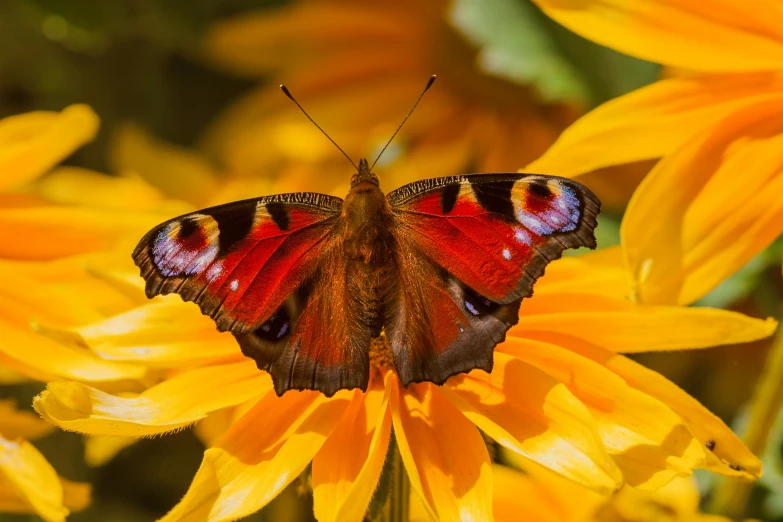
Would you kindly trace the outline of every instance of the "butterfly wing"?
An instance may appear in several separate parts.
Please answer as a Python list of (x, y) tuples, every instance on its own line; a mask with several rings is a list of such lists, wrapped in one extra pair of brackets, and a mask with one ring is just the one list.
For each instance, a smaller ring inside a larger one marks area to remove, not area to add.
[(491, 371), (493, 347), (505, 338), (505, 332), (517, 322), (520, 300), (531, 295), (534, 281), (542, 275), (547, 263), (560, 257), (566, 248), (595, 247), (594, 229), (601, 203), (588, 189), (576, 182), (561, 177), (513, 174), (482, 174), (431, 179), (412, 183), (390, 193), (388, 199), (394, 211), (394, 231), (398, 246), (397, 264), (401, 283), (397, 298), (388, 305), (386, 329), (402, 384), (427, 380), (442, 384), (449, 376), (476, 368)]
[(142, 238), (132, 256), (146, 282), (147, 297), (177, 292), (184, 300), (197, 302), (203, 313), (213, 318), (221, 331), (229, 330), (238, 334), (251, 332), (267, 321), (317, 266), (320, 258), (334, 240), (333, 231), (337, 223), (342, 199), (311, 193), (299, 193), (265, 197), (226, 204), (174, 218), (155, 227)]
[(360, 388), (366, 390), (369, 379), (369, 350), (372, 337), (377, 336), (367, 324), (351, 298), (357, 286), (365, 284), (360, 275), (349, 268), (338, 238), (336, 247), (327, 252), (320, 262), (316, 273), (325, 275), (311, 278), (289, 297), (272, 317), (258, 328), (248, 334), (235, 334), (244, 354), (256, 360), (259, 368), (268, 371), (272, 376), (276, 392), (280, 395), (290, 389), (316, 389), (330, 397), (340, 389)]

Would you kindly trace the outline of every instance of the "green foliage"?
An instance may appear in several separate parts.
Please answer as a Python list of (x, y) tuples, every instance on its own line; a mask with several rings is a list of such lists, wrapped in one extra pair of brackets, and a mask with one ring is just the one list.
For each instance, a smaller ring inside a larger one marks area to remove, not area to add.
[(479, 66), (488, 72), (520, 83), (533, 84), (544, 99), (574, 101), (592, 106), (650, 83), (657, 78), (660, 66), (621, 54), (591, 42), (572, 33), (553, 22), (528, 0), (456, 0), (450, 14), (451, 23), (479, 48)]

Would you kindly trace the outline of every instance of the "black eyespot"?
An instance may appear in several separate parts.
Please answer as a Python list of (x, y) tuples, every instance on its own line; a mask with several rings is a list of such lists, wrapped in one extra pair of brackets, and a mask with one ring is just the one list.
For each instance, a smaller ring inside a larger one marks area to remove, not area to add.
[(716, 442), (713, 440), (708, 440), (705, 445), (710, 451), (714, 451), (714, 450), (716, 446)]
[(542, 181), (540, 182), (532, 183), (529, 188), (530, 192), (544, 199), (547, 199), (551, 197), (553, 193), (547, 183)]
[(254, 334), (263, 340), (275, 342), (290, 334), (290, 330), (291, 322), (288, 313), (283, 305), (277, 312), (258, 328), (255, 330)]
[(186, 239), (199, 230), (200, 227), (196, 221), (192, 219), (184, 219), (179, 223), (180, 227), (179, 228), (178, 237), (182, 239)]

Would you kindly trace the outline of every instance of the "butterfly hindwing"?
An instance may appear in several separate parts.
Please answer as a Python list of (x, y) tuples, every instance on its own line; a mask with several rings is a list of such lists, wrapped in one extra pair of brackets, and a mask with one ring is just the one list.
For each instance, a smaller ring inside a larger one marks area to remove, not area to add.
[(594, 229), (600, 204), (595, 196), (581, 184), (563, 178), (521, 174), (480, 174), (420, 181), (403, 187), (387, 195), (395, 216), (395, 234), (398, 250), (397, 261), (401, 281), (398, 298), (390, 303), (386, 328), (397, 370), (404, 385), (425, 380), (440, 383), (453, 375), (475, 369), (491, 370), (494, 346), (505, 339), (506, 331), (517, 322), (520, 300), (532, 294), (533, 284), (549, 262), (560, 257), (565, 248), (595, 247)]
[(272, 376), (276, 392), (280, 395), (290, 389), (316, 389), (331, 397), (339, 389), (367, 388), (370, 373), (369, 352), (371, 339), (380, 334), (380, 328), (374, 329), (371, 321), (366, 321), (353, 299), (367, 284), (367, 278), (347, 263), (338, 238), (334, 247), (324, 254), (316, 272), (322, 277), (313, 277), (292, 294), (270, 319), (250, 333), (235, 335), (245, 355), (256, 360), (259, 368), (268, 371)]
[(402, 238), (397, 259), (399, 279), (396, 295), (387, 308), (386, 335), (391, 348), (396, 370), (403, 385), (413, 382), (430, 381), (440, 385), (451, 376), (478, 368), (489, 372), (492, 368), (494, 347), (505, 339), (505, 332), (517, 322), (521, 298), (506, 304), (495, 303), (477, 293), (422, 255), (409, 255), (415, 249)]
[(195, 301), (204, 313), (214, 319), (219, 330), (240, 333), (252, 331), (266, 321), (313, 271), (320, 255), (334, 235), (330, 233), (337, 222), (342, 199), (311, 193), (298, 193), (266, 197), (230, 203), (174, 218), (155, 227), (142, 238), (132, 256), (146, 282), (147, 296), (177, 293), (186, 301)]

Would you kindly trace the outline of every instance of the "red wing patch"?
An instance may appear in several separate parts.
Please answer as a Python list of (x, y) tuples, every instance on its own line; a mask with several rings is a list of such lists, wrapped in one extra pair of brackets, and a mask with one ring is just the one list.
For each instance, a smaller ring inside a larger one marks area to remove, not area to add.
[(366, 283), (357, 271), (349, 269), (342, 251), (338, 246), (325, 255), (317, 272), (329, 271), (328, 276), (312, 278), (291, 295), (272, 317), (252, 332), (245, 334), (235, 334), (244, 354), (256, 360), (258, 367), (271, 373), (276, 392), (280, 395), (291, 389), (317, 389), (329, 397), (341, 389), (359, 388), (366, 390), (370, 375), (369, 350), (372, 337), (377, 335), (359, 313), (353, 313), (350, 301), (350, 289)]
[(550, 176), (519, 174), (478, 174), (420, 181), (403, 187), (387, 195), (396, 215), (396, 235), (413, 239), (415, 250), (431, 259), (477, 293), (499, 303), (505, 304), (532, 295), (533, 282), (542, 274), (547, 263), (560, 257), (565, 248), (595, 247), (594, 229), (601, 203), (587, 188), (571, 180)]
[(320, 257), (334, 238), (330, 235), (337, 221), (342, 199), (311, 193), (296, 193), (241, 201), (207, 209), (173, 219), (157, 226), (144, 236), (133, 253), (133, 258), (147, 282), (147, 296), (177, 293), (186, 301), (196, 301), (203, 313), (215, 319), (219, 330), (246, 333), (263, 324), (314, 270)]

